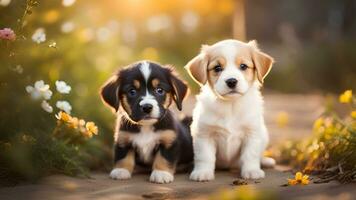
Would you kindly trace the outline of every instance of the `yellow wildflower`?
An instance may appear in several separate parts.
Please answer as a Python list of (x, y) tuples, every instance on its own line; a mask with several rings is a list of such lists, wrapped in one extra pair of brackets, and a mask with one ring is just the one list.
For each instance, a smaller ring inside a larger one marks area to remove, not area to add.
[(300, 172), (298, 172), (295, 174), (295, 178), (293, 179), (288, 179), (288, 184), (291, 185), (295, 185), (300, 184), (305, 185), (309, 184), (309, 177), (308, 175), (304, 175)]
[(265, 158), (266, 157), (272, 157), (273, 155), (273, 151), (271, 150), (265, 150), (263, 154)]
[(315, 120), (313, 127), (315, 131), (319, 130), (320, 128), (321, 127), (322, 127), (324, 123), (324, 119), (322, 118), (317, 118), (319, 119)]
[(56, 10), (48, 10), (50, 11), (46, 12), (43, 18), (45, 22), (50, 24), (56, 22), (59, 18), (59, 12)]
[(296, 185), (298, 182), (294, 179), (288, 179), (288, 185)]
[(80, 127), (85, 125), (85, 121), (82, 119), (78, 119), (77, 117), (73, 117), (69, 122), (71, 127), (76, 129)]
[(288, 125), (289, 121), (289, 118), (288, 113), (284, 112), (279, 112), (277, 115), (276, 121), (278, 126), (282, 128)]
[(64, 182), (62, 186), (63, 188), (64, 189), (65, 189), (69, 191), (73, 191), (79, 188), (79, 185), (78, 184), (74, 182), (73, 182), (68, 181)]
[(339, 96), (339, 99), (340, 103), (350, 103), (352, 100), (352, 90), (347, 90)]
[(56, 115), (55, 115), (57, 119), (65, 122), (70, 122), (72, 119), (72, 117), (68, 114), (62, 111), (61, 111)]
[(94, 122), (87, 122), (86, 124), (86, 128), (89, 133), (96, 135), (98, 134), (98, 128), (95, 124)]
[(353, 119), (356, 119), (356, 110), (354, 111), (352, 111), (351, 114), (350, 114)]

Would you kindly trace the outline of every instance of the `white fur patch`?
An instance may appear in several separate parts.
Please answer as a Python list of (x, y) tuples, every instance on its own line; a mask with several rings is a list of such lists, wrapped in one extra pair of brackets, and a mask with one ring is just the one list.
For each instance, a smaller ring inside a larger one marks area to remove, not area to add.
[(192, 173), (190, 174), (190, 178), (191, 180), (203, 182), (206, 181), (214, 180), (214, 171), (209, 169), (194, 169)]
[(152, 126), (142, 126), (141, 128), (141, 132), (137, 134), (132, 134), (132, 143), (133, 145), (139, 152), (140, 159), (145, 162), (148, 163), (152, 161), (152, 152), (155, 147), (159, 142), (159, 134), (154, 133), (153, 128)]
[(147, 83), (148, 80), (151, 73), (151, 71), (149, 63), (147, 61), (143, 61), (140, 66), (140, 70), (145, 79), (146, 83)]
[(114, 168), (110, 173), (110, 177), (113, 179), (122, 180), (126, 179), (130, 179), (131, 178), (131, 174), (127, 169), (121, 168)]
[(153, 170), (150, 176), (150, 182), (162, 184), (164, 183), (168, 183), (173, 182), (174, 178), (173, 174), (170, 173), (166, 171), (158, 170)]
[(251, 169), (241, 170), (241, 177), (245, 179), (258, 179), (265, 178), (265, 172), (262, 170), (257, 168), (255, 169)]
[[(189, 178), (196, 181), (205, 181), (212, 180), (214, 176), (215, 167), (222, 168), (233, 168), (240, 167), (242, 178), (252, 179), (265, 178), (265, 173), (261, 168), (261, 164), (274, 165), (273, 160), (263, 160), (263, 153), (268, 143), (268, 135), (263, 116), (263, 100), (259, 89), (259, 85), (256, 81), (249, 83), (235, 64), (236, 56), (239, 52), (235, 42), (231, 40), (227, 40), (214, 45), (224, 47), (219, 50), (219, 54), (223, 54), (226, 62), (224, 71), (222, 71), (218, 80), (213, 86), (215, 91), (207, 83), (202, 87), (200, 93), (197, 97), (197, 102), (193, 112), (193, 121), (191, 127), (191, 132), (193, 137), (194, 153), (194, 169)], [(236, 89), (241, 94), (228, 99), (222, 99), (216, 96), (216, 92), (222, 95), (230, 90), (227, 86), (225, 82), (229, 78), (236, 78), (238, 82)], [(240, 48), (244, 48), (242, 44)]]

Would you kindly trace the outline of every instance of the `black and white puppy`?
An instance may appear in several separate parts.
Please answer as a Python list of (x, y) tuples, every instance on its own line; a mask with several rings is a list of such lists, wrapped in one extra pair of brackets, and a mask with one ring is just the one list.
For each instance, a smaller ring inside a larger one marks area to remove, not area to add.
[(149, 181), (156, 183), (168, 183), (174, 181), (174, 175), (177, 164), (190, 163), (193, 159), (192, 139), (190, 133), (189, 126), (191, 122), (191, 118), (186, 118), (181, 121), (177, 119), (172, 112), (168, 109), (173, 100), (180, 111), (182, 107), (182, 102), (187, 93), (187, 85), (173, 74), (173, 70), (167, 67), (163, 67), (159, 64), (147, 61), (142, 61), (130, 65), (121, 70), (108, 80), (101, 90), (101, 94), (103, 101), (113, 108), (117, 114), (117, 120), (115, 132), (114, 157), (114, 167), (110, 174), (111, 179), (130, 179), (136, 163), (142, 166), (152, 166), (152, 171)]

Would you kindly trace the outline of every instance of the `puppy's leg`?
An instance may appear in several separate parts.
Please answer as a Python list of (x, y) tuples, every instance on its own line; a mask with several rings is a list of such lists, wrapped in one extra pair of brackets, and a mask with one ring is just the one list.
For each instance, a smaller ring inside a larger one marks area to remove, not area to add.
[[(249, 179), (258, 179), (266, 177), (264, 172), (261, 168), (261, 160), (262, 154), (266, 146), (267, 140), (268, 140), (266, 131), (263, 129), (259, 131), (261, 132), (252, 132), (248, 134), (248, 137), (246, 137), (243, 145), (241, 151), (240, 161), (241, 173), (242, 178)], [(263, 134), (258, 134), (261, 133)]]
[(174, 180), (174, 176), (175, 168), (177, 160), (178, 153), (177, 150), (178, 150), (177, 143), (174, 144), (168, 148), (164, 146), (160, 146), (159, 151), (156, 153), (152, 168), (153, 170), (150, 176), (150, 182), (158, 183), (162, 184), (163, 183), (169, 183), (173, 181)]
[(216, 156), (216, 146), (214, 140), (210, 138), (199, 137), (195, 137), (193, 140), (194, 154), (194, 168), (191, 174), (190, 175), (190, 179), (196, 181), (207, 181), (212, 180), (214, 179), (214, 175)]
[(135, 163), (135, 154), (133, 150), (131, 148), (127, 147), (121, 147), (120, 145), (116, 144), (115, 143), (114, 149), (115, 147), (114, 157), (115, 168), (111, 171), (110, 176), (112, 179), (116, 179), (120, 180), (127, 179), (131, 178), (131, 175), (133, 171)]

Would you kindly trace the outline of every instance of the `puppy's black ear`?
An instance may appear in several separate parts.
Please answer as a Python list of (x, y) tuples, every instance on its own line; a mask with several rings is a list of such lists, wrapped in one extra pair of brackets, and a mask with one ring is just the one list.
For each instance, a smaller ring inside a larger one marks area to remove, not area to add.
[(119, 76), (117, 75), (113, 75), (102, 87), (100, 93), (103, 101), (111, 107), (115, 109), (116, 113), (118, 111), (119, 105), (118, 90), (119, 92)]
[(182, 110), (182, 104), (183, 100), (187, 94), (188, 90), (187, 84), (185, 83), (181, 80), (175, 75), (171, 73), (170, 78), (171, 84), (173, 88), (173, 98), (176, 104), (178, 109), (181, 110)]

